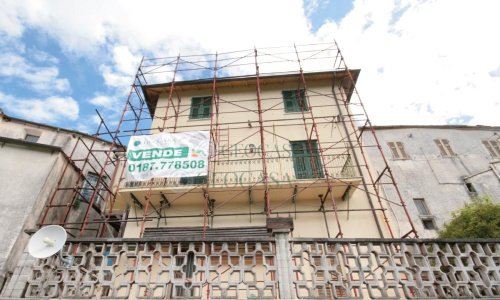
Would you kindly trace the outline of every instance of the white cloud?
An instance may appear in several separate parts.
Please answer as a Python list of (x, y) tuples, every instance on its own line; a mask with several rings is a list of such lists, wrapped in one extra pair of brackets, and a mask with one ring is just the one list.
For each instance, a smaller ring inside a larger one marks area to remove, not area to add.
[(20, 19), (19, 11), (23, 5), (20, 1), (16, 1), (8, 3), (7, 1), (0, 1), (0, 30), (8, 34), (8, 35), (18, 37), (22, 35), (23, 29), (22, 21)]
[(375, 124), (445, 124), (449, 122), (463, 123), (463, 116), (471, 116), (469, 124), (499, 125), (494, 112), (498, 112), (499, 92), (494, 87), (500, 85), (500, 78), (491, 77), (489, 73), (499, 65), (500, 42), (491, 37), (496, 36), (496, 28), (500, 27), (500, 20), (495, 13), (500, 10), (500, 1), (478, 1), (473, 3), (465, 1), (416, 1), (399, 1), (355, 1), (353, 10), (339, 23), (328, 22), (320, 30), (320, 34), (327, 35), (333, 32), (350, 67), (363, 69), (358, 82), (358, 87), (369, 114)]
[(140, 56), (133, 54), (127, 46), (116, 46), (112, 49), (114, 61), (117, 71), (126, 74), (132, 74), (136, 72), (140, 62)]
[[(215, 3), (204, 1), (196, 1), (192, 0), (172, 2), (152, 0), (139, 5), (134, 1), (101, 1), (97, 0), (81, 1), (27, 1), (16, 4), (5, 3), (3, 8), (14, 13), (4, 15), (7, 23), (14, 24), (4, 31), (11, 34), (21, 33), (25, 25), (41, 28), (58, 41), (68, 51), (79, 53), (94, 53), (101, 46), (110, 42), (128, 46), (131, 50), (146, 49), (164, 55), (176, 54), (182, 49), (184, 53), (187, 48), (213, 50), (235, 46), (236, 48), (253, 46), (255, 42), (264, 43), (289, 42), (293, 40), (301, 41), (308, 35), (307, 20), (303, 13), (302, 2), (298, 0), (289, 0), (271, 1), (259, 0), (246, 2), (226, 0)], [(167, 54), (165, 49), (169, 49)]]
[[(349, 67), (362, 69), (358, 87), (372, 120), (377, 124), (421, 124), (471, 121), (470, 124), (498, 125), (498, 121), (492, 112), (499, 111), (499, 91), (500, 43), (496, 37), (500, 22), (497, 13), (500, 9), (500, 2), (495, 0), (459, 1), (388, 0), (384, 1), (356, 0), (351, 11), (340, 22), (328, 21), (315, 33), (310, 32), (310, 23), (306, 16), (319, 7), (323, 0), (310, 0), (305, 7), (301, 0), (259, 1), (185, 1), (169, 2), (157, 0), (146, 1), (140, 5), (131, 0), (100, 1), (96, 0), (82, 1), (4, 1), (0, 5), (0, 30), (11, 38), (20, 36), (26, 27), (40, 29), (59, 42), (65, 52), (87, 57), (98, 65), (107, 86), (113, 89), (113, 94), (127, 93), (141, 55), (160, 57), (226, 51), (273, 45), (290, 45), (294, 42), (301, 44), (320, 41), (338, 41)], [(49, 67), (40, 70), (31, 68), (36, 78), (22, 77), (34, 84), (35, 88), (43, 90), (48, 84), (39, 78), (51, 78), (50, 82), (60, 90), (69, 89), (69, 83), (58, 77), (57, 68)], [(165, 81), (171, 78), (159, 73), (156, 78)], [(97, 98), (94, 104), (105, 103), (106, 98)], [(11, 70), (10, 76), (21, 77)]]
[[(105, 84), (110, 87), (121, 88), (128, 86), (132, 83), (131, 80), (132, 76), (130, 75), (127, 76), (120, 72), (116, 72), (113, 68), (113, 67), (106, 65), (101, 65), (99, 69), (102, 73), (102, 75), (105, 81)], [(124, 90), (123, 92), (124, 94), (128, 91)]]
[[(54, 66), (42, 67), (33, 65), (22, 56), (12, 53), (5, 53), (0, 56), (0, 76), (9, 77), (15, 77), (26, 81), (28, 87), (42, 93), (65, 92), (70, 90), (70, 85), (68, 79), (64, 78), (59, 78), (59, 72), (58, 68)], [(41, 52), (37, 52), (39, 56)]]
[(19, 99), (11, 95), (7, 95), (0, 92), (0, 103), (6, 111), (20, 116), (26, 119), (40, 122), (55, 123), (64, 120), (74, 120), (78, 119), (79, 111), (79, 106), (77, 101), (70, 97), (48, 97), (44, 99)]
[(35, 49), (34, 49), (30, 51), (30, 57), (34, 60), (39, 63), (46, 63), (55, 64), (59, 64), (59, 59), (53, 56), (46, 52)]
[[(120, 93), (114, 95), (112, 94), (107, 95), (103, 94), (97, 94), (92, 98), (88, 100), (88, 102), (98, 107), (101, 115), (105, 120), (106, 124), (109, 126), (116, 126), (121, 115), (124, 106), (125, 96)], [(94, 125), (99, 125), (100, 119), (97, 115), (93, 115), (89, 117)]]
[(115, 105), (116, 105), (117, 101), (116, 98), (108, 96), (102, 95), (98, 95), (89, 100), (89, 102), (96, 106), (109, 107)]

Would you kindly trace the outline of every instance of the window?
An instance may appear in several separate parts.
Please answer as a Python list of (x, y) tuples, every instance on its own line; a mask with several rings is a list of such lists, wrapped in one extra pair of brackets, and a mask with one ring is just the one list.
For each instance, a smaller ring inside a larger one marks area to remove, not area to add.
[(483, 140), (482, 142), (485, 147), (493, 158), (500, 158), (500, 141), (496, 140)]
[(320, 160), (317, 144), (316, 140), (312, 140), (309, 145), (308, 141), (296, 141), (290, 142), (292, 151), (293, 162), (295, 173), (297, 179), (318, 178), (324, 177), (322, 166)]
[(428, 230), (432, 230), (436, 229), (434, 222), (434, 220), (432, 219), (428, 219), (422, 218), (422, 222), (424, 226), (424, 229)]
[(80, 200), (84, 200), (89, 203), (95, 188), (99, 189), (98, 190), (95, 196), (94, 201), (94, 205), (100, 207), (100, 206), (104, 199), (103, 199), (106, 191), (104, 187), (104, 183), (106, 182), (106, 177), (103, 177), (98, 187), (96, 187), (98, 179), (99, 179), (99, 175), (95, 173), (89, 172), (86, 177), (86, 180), (84, 180), (83, 186), (80, 192)]
[(292, 90), (282, 91), (283, 99), (284, 100), (285, 112), (295, 112), (308, 111), (308, 106), (307, 101), (305, 96), (305, 92), (304, 88), (299, 90)]
[(431, 214), (423, 198), (414, 198), (413, 200), (416, 206), (423, 224), (425, 230), (431, 230), (436, 229), (435, 223), (434, 222), (434, 218)]
[(190, 119), (196, 119), (209, 118), (211, 110), (212, 98), (211, 96), (206, 96), (204, 97), (193, 97), (191, 103)]
[(468, 192), (470, 196), (474, 197), (477, 196), (477, 192), (472, 183), (468, 182), (465, 182), (465, 185)]
[(183, 185), (188, 185), (205, 184), (207, 181), (207, 176), (195, 176), (193, 177), (181, 177), (180, 180), (180, 184)]
[(419, 213), (421, 215), (427, 216), (431, 214), (430, 213), (427, 207), (423, 198), (415, 198), (413, 199)]
[(434, 141), (438, 147), (440, 151), (442, 156), (456, 156), (456, 155), (451, 148), (451, 147), (448, 140), (446, 139), (435, 139)]
[(25, 138), (23, 139), (28, 142), (36, 143), (40, 137), (41, 136), (29, 134), (26, 134)]
[(407, 159), (409, 158), (404, 148), (404, 146), (402, 142), (388, 142), (388, 145), (391, 150), (392, 154), (394, 159)]

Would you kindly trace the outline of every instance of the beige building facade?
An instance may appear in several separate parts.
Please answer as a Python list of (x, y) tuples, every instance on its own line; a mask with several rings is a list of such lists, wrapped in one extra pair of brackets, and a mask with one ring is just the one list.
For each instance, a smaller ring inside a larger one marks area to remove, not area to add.
[[(173, 228), (194, 227), (221, 228), (266, 226), (266, 219), (274, 217), (291, 217), (294, 224), (293, 237), (389, 237), (388, 226), (383, 217), (384, 206), (376, 208), (375, 193), (370, 185), (364, 187), (362, 180), (364, 168), (356, 165), (354, 156), (362, 157), (359, 149), (348, 147), (346, 136), (354, 134), (354, 129), (347, 120), (351, 115), (344, 103), (349, 101), (352, 86), (342, 83), (343, 74), (334, 72), (306, 73), (307, 93), (301, 86), (300, 74), (260, 77), (239, 78), (217, 80), (214, 98), (212, 80), (177, 82), (175, 86), (175, 102), (170, 92), (170, 83), (144, 87), (152, 119), (151, 133), (176, 133), (188, 131), (211, 131), (211, 153), (208, 176), (201, 178), (156, 178), (146, 182), (123, 182), (124, 187), (119, 190), (118, 205), (133, 207), (129, 215), (139, 218), (145, 214), (153, 215), (144, 225), (128, 222), (125, 237), (141, 237), (141, 228), (147, 232), (149, 228), (162, 227)], [(149, 212), (144, 211), (146, 196), (149, 192)], [(264, 179), (264, 162), (267, 176), (267, 184)], [(257, 83), (260, 87), (257, 100)], [(266, 188), (269, 195), (266, 203)]]

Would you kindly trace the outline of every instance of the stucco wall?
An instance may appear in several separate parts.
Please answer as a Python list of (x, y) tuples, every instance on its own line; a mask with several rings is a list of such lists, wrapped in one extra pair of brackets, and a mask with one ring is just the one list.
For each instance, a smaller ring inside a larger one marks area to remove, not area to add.
[(41, 210), (45, 201), (57, 180), (57, 174), (62, 166), (63, 158), (60, 152), (52, 151), (34, 150), (30, 148), (6, 143), (0, 149), (0, 195), (0, 204), (2, 208), (0, 212), (0, 237), (2, 241), (0, 245), (0, 265), (3, 271), (9, 270), (15, 265), (17, 255), (23, 251), (28, 236), (22, 231), (27, 228), (33, 228), (38, 218), (38, 214)]
[[(82, 186), (83, 182), (79, 168), (84, 176), (89, 172), (99, 172), (104, 163), (105, 153), (101, 151), (95, 151), (93, 155), (89, 155), (89, 147), (94, 143), (93, 149), (102, 150), (109, 149), (110, 144), (99, 140), (95, 140), (91, 137), (65, 130), (44, 126), (9, 118), (2, 115), (0, 119), (0, 136), (8, 138), (0, 141), (0, 204), (3, 208), (0, 212), (0, 271), (2, 276), (14, 267), (30, 236), (24, 233), (25, 229), (36, 229), (46, 210), (45, 205), (53, 198), (52, 204), (61, 206), (51, 208), (47, 214), (44, 224), (59, 224), (64, 221), (64, 216), (69, 212), (66, 222), (82, 222), (88, 205), (83, 203), (78, 208), (70, 205), (74, 194), (73, 187)], [(35, 143), (24, 143), (25, 134), (40, 135), (39, 140)], [(74, 229), (67, 229), (69, 233), (78, 236), (80, 224), (73, 224)], [(98, 219), (97, 211), (90, 209), (89, 214), (89, 220)], [(105, 167), (109, 174), (113, 174), (113, 165), (109, 164)], [(68, 162), (67, 156), (72, 155), (76, 168)], [(85, 235), (95, 236), (97, 231), (87, 231)], [(61, 179), (60, 189), (56, 193), (57, 183)], [(89, 225), (89, 229), (97, 229), (99, 225)], [(61, 177), (62, 173), (67, 165), (66, 173)], [(84, 163), (86, 156), (88, 161)]]
[[(498, 171), (498, 159), (493, 158), (482, 144), (482, 140), (491, 140), (498, 139), (500, 128), (448, 127), (425, 127), (403, 128), (395, 126), (397, 128), (376, 128), (376, 133), (382, 148), (395, 177), (398, 185), (414, 223), (421, 237), (437, 237), (437, 230), (425, 230), (413, 199), (423, 197), (438, 229), (451, 218), (451, 212), (460, 208), (470, 201), (475, 196), (469, 193), (465, 185), (464, 178), (469, 177), (468, 181), (472, 183), (479, 196), (485, 195), (490, 197), (496, 201), (500, 201), (500, 178), (490, 169), (496, 165)], [(402, 142), (409, 159), (394, 159), (387, 142)], [(456, 156), (443, 157), (433, 139), (447, 139)], [(397, 205), (390, 205), (403, 230), (409, 230), (409, 224), (401, 208)], [(381, 171), (383, 167), (383, 161), (375, 147), (367, 147), (370, 158), (377, 170)], [(382, 186), (391, 201), (399, 201), (394, 189), (387, 186)], [(375, 145), (373, 137), (368, 133), (363, 136), (365, 146)]]
[[(247, 159), (250, 155), (260, 160), (260, 152), (249, 154), (248, 147), (252, 143), (258, 150), (261, 144), (257, 109), (256, 86), (251, 84), (247, 86), (224, 87), (217, 90), (220, 101), (218, 119), (223, 135), (228, 134), (222, 138), (218, 148), (231, 146), (231, 150), (228, 159), (236, 161), (230, 170), (237, 171), (242, 167), (236, 162)], [(270, 170), (274, 162), (270, 157), (278, 157), (277, 149), (283, 154), (290, 156), (290, 141), (306, 140), (313, 123), (309, 113), (305, 113), (306, 132), (301, 113), (289, 113), (284, 110), (282, 91), (298, 88), (296, 79), (279, 83), (261, 85), (262, 115), (265, 129), (264, 138)], [(346, 97), (337, 84), (333, 93), (331, 80), (308, 81), (308, 100), (312, 108), (324, 155), (332, 157), (339, 154), (349, 155), (360, 154), (359, 149), (350, 149), (346, 138), (354, 129), (349, 121), (347, 111), (342, 104)], [(327, 237), (327, 231), (323, 214), (317, 211), (320, 207), (319, 194), (326, 194), (326, 187), (315, 193), (304, 192), (298, 196), (298, 201), (294, 204), (291, 198), (278, 200), (283, 194), (292, 195), (295, 182), (293, 168), (274, 174), (284, 176), (283, 172), (292, 172), (288, 178), (293, 179), (285, 184), (284, 188), (271, 194), (271, 208), (275, 211), (311, 210), (310, 213), (289, 214), (294, 217), (295, 227), (294, 236), (303, 237)], [(197, 96), (211, 96), (211, 88), (184, 91), (178, 88), (172, 103), (168, 103), (168, 93), (161, 94), (157, 106), (151, 132), (155, 133), (164, 127), (167, 132), (176, 132), (196, 130), (209, 130), (210, 119), (189, 119), (191, 98)], [(379, 221), (385, 237), (389, 235), (378, 211), (376, 220), (372, 212), (363, 186), (358, 182), (360, 188), (353, 191), (349, 201), (336, 200), (339, 211), (339, 219), (345, 237), (380, 237), (375, 222)], [(173, 219), (167, 219), (167, 225), (164, 220), (147, 222), (146, 226), (202, 226), (203, 220), (204, 199), (201, 191), (196, 199), (190, 202), (180, 199), (164, 212), (168, 215), (185, 215), (190, 213), (200, 215), (196, 217)], [(238, 200), (228, 195), (216, 195), (216, 213), (227, 213), (244, 214), (249, 212), (262, 213), (264, 206), (262, 191), (253, 190), (253, 202), (250, 206), (246, 198)], [(218, 227), (235, 226), (256, 226), (265, 224), (265, 215), (253, 215), (252, 217), (244, 216), (215, 217), (213, 225)], [(329, 211), (326, 215), (330, 236), (334, 237), (338, 231), (335, 216)], [(140, 223), (128, 222), (126, 236), (139, 236)], [(347, 133), (338, 117), (339, 109), (334, 99), (334, 93), (341, 103), (340, 109), (346, 120)], [(329, 196), (325, 203), (325, 208), (332, 210), (332, 202)], [(130, 198), (128, 203), (131, 207), (131, 217), (136, 216)], [(129, 190), (121, 190), (125, 198), (129, 198), (128, 194)], [(137, 209), (137, 216), (142, 217), (142, 211)], [(262, 170), (260, 161), (256, 165), (258, 170)], [(180, 98), (180, 104), (177, 115), (177, 102)], [(311, 139), (316, 140), (317, 136), (313, 133)], [(276, 187), (270, 182), (271, 190)], [(156, 214), (151, 212), (153, 219)], [(369, 185), (368, 190), (373, 191)]]
[[(82, 169), (85, 175), (89, 171), (89, 167), (83, 168), (85, 157), (97, 169), (99, 169), (98, 160), (102, 164), (105, 159), (105, 153), (102, 151), (110, 149), (110, 143), (82, 133), (72, 131), (34, 123), (4, 116), (0, 114), (0, 136), (20, 140), (24, 140), (27, 134), (36, 135), (40, 137), (36, 143), (60, 147), (65, 154), (72, 157), (76, 165)], [(88, 156), (89, 149), (98, 150), (93, 152), (93, 155)], [(107, 166), (107, 170), (111, 175), (112, 166)]]

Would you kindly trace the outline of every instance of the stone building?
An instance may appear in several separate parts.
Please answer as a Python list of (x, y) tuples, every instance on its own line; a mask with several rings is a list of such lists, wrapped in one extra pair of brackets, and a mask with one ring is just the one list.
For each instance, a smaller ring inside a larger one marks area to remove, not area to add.
[[(79, 132), (55, 127), (9, 116), (0, 110), (0, 207), (0, 241), (0, 272), (1, 284), (12, 273), (27, 244), (29, 237), (25, 232), (36, 229), (44, 217), (46, 223), (57, 224), (62, 223), (81, 223), (88, 207), (88, 200), (94, 188), (97, 172), (94, 168), (103, 157), (96, 152), (96, 156), (86, 162), (83, 159), (87, 152), (86, 145), (93, 145), (93, 149), (100, 150), (109, 148), (110, 142)], [(94, 204), (89, 211), (89, 217), (93, 218), (102, 212), (99, 202)], [(77, 224), (67, 227), (68, 234), (78, 236)], [(101, 200), (106, 196), (106, 189), (100, 185), (98, 194)], [(76, 201), (71, 203), (67, 200), (73, 192)], [(58, 185), (64, 185), (69, 189), (56, 191)], [(49, 212), (49, 201), (55, 210)], [(91, 229), (95, 230), (96, 226), (92, 224)]]
[[(444, 126), (375, 126), (376, 133), (383, 151), (412, 217), (414, 223), (421, 237), (436, 237), (443, 224), (451, 220), (451, 213), (459, 209), (476, 197), (486, 196), (495, 201), (500, 202), (500, 127), (448, 125)], [(385, 165), (379, 152), (367, 146), (376, 144), (373, 137), (368, 135), (362, 138), (369, 152), (371, 161), (375, 167)], [(409, 228), (408, 221), (398, 205), (391, 205), (391, 210), (402, 228)], [(393, 187), (381, 185), (388, 198), (392, 201), (397, 198)]]

